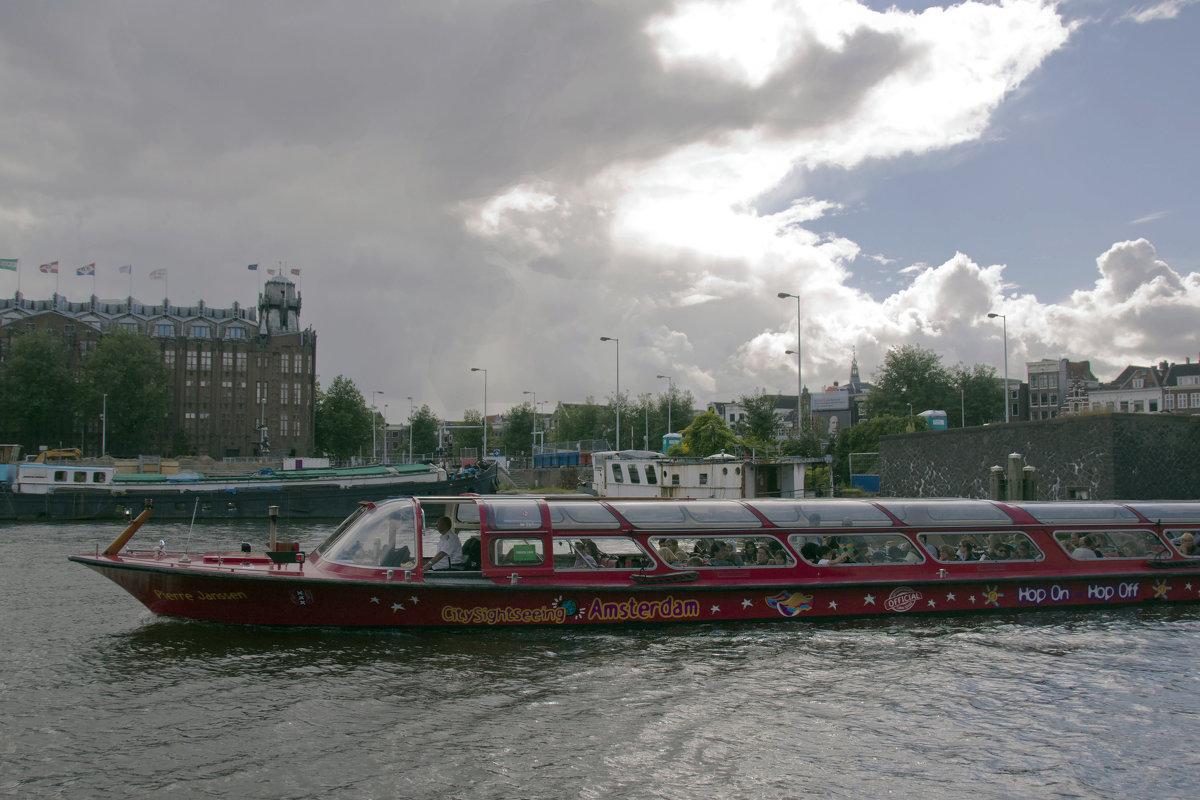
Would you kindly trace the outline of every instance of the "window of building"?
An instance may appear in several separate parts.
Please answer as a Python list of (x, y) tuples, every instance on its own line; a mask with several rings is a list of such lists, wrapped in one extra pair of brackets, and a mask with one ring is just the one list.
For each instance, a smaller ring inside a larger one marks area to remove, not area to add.
[(247, 353), (240, 352), (236, 354), (237, 371), (240, 373), (246, 372), (247, 366)]
[(211, 351), (200, 351), (200, 370), (205, 371), (211, 371), (212, 361), (212, 355)]
[(197, 351), (193, 349), (189, 349), (187, 352), (187, 359), (186, 366), (187, 370), (194, 371), (197, 367)]
[(1177, 384), (1181, 386), (1193, 386), (1200, 385), (1200, 376), (1182, 376), (1178, 378)]
[(1148, 408), (1149, 412), (1153, 413), (1158, 412), (1158, 401), (1154, 399), (1148, 401)]
[(167, 323), (156, 323), (153, 330), (153, 335), (161, 337), (173, 337), (175, 334), (175, 328), (173, 324)]
[(280, 383), (280, 405), (288, 405), (288, 384), (284, 383)]
[(226, 352), (222, 353), (222, 369), (227, 372), (232, 370), (233, 364), (233, 352)]
[(302, 356), (299, 354), (295, 354), (293, 361), (293, 374), (302, 374)]
[(296, 405), (302, 405), (301, 398), (301, 384), (297, 383), (293, 383), (293, 403)]
[(280, 368), (281, 372), (285, 374), (289, 372), (290, 359), (290, 355), (286, 353), (280, 353)]
[(1200, 408), (1200, 393), (1190, 393), (1190, 404), (1192, 408)]
[(1165, 409), (1169, 411), (1174, 409), (1175, 401), (1174, 403), (1175, 397), (1173, 394), (1167, 394), (1165, 397)]
[(246, 337), (245, 328), (235, 326), (226, 329), (225, 336), (227, 339), (236, 340), (244, 340)]
[(172, 349), (163, 350), (163, 358), (164, 364), (168, 369), (173, 370), (175, 366), (175, 358), (176, 352)]
[(193, 325), (191, 328), (191, 337), (202, 339), (207, 339), (212, 337), (212, 331), (211, 326), (205, 325)]
[(1133, 402), (1133, 411), (1136, 413), (1143, 413), (1145, 409), (1144, 406), (1144, 401), (1137, 400)]

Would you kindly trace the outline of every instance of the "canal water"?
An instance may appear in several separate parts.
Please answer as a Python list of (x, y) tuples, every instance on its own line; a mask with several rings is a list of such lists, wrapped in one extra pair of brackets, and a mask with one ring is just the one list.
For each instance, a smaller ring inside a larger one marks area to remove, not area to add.
[[(21, 798), (679, 798), (1080, 798), (1200, 796), (1200, 607), (1030, 612), (986, 616), (898, 617), (849, 621), (631, 627), (600, 630), (365, 631), (260, 629), (156, 619), (114, 585), (65, 556), (105, 546), (121, 525), (0, 525), (0, 796)], [(263, 525), (240, 523), (197, 527), (190, 535), (191, 551), (266, 541)], [(190, 536), (186, 525), (150, 526), (135, 542), (181, 548)], [(279, 535), (313, 546), (325, 536), (328, 525), (283, 525)]]

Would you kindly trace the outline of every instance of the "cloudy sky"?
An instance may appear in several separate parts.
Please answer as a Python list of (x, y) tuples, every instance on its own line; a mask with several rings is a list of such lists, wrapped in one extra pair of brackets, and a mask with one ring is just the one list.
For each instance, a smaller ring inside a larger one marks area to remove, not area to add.
[[(395, 2), (0, 1), (0, 258), (21, 258), (21, 273), (0, 272), (0, 296), (49, 297), (57, 284), (36, 266), (59, 260), (58, 290), (72, 300), (126, 297), (131, 281), (117, 267), (133, 265), (132, 295), (146, 302), (252, 303), (259, 287), (246, 264), (301, 270), (302, 324), (316, 329), (321, 384), (342, 373), (402, 420), (411, 397), (446, 417), (482, 407), (484, 367), (491, 414), (528, 400), (605, 400), (615, 389), (618, 339), (621, 390), (630, 394), (666, 391), (665, 374), (702, 404), (760, 390), (795, 393), (798, 314), (805, 385), (814, 391), (847, 378), (853, 352), (868, 380), (894, 345), (913, 343), (939, 352), (946, 364), (985, 362), (1003, 372), (1003, 328), (987, 311), (1007, 316), (1010, 376), (1040, 358), (1090, 359), (1101, 381), (1129, 364), (1200, 357), (1200, 159), (1195, 157), (1200, 67), (1200, 2), (1196, 0), (1015, 0), (946, 4), (900, 0), (472, 0)], [(96, 262), (95, 284), (74, 268)]]

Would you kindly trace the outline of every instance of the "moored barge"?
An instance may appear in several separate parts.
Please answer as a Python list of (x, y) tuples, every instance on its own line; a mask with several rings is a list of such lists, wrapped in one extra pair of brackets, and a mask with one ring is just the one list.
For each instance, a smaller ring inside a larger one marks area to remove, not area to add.
[[(275, 544), (260, 552), (185, 553), (125, 547), (134, 531), (128, 530), (103, 552), (70, 556), (116, 582), (156, 614), (229, 623), (324, 626), (433, 626), (564, 625), (764, 620), (1193, 602), (1200, 600), (1200, 558), (1193, 549), (1200, 534), (1200, 502), (1008, 503), (977, 500), (602, 500), (585, 498), (461, 496), (404, 498), (364, 504), (311, 553), (301, 553), (298, 543)], [(448, 548), (435, 530), (439, 520), (459, 545)], [(430, 569), (430, 560), (458, 561), (449, 569)]]

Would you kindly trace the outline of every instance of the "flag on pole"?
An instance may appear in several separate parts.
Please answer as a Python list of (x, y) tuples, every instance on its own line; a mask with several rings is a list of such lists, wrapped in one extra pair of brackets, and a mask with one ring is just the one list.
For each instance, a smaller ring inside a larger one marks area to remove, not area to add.
[(118, 271), (119, 273), (128, 274), (132, 274), (132, 266), (130, 265), (119, 266)]
[(290, 274), (294, 276), (298, 276), (301, 274), (301, 270), (298, 268), (294, 268), (290, 269)]
[(39, 269), (42, 273), (53, 274), (59, 274), (59, 262), (57, 261), (40, 265)]
[(150, 279), (166, 279), (166, 268), (159, 268), (161, 269), (152, 270), (149, 274)]
[(268, 275), (273, 276), (276, 274), (277, 270), (275, 269), (268, 269), (267, 272)]
[(18, 259), (0, 259), (0, 269), (12, 271), (18, 271)]
[(258, 264), (251, 264), (249, 265), (248, 266), (248, 270), (253, 271), (257, 271), (258, 269)]
[(95, 276), (95, 263), (93, 262), (76, 269), (77, 276)]

